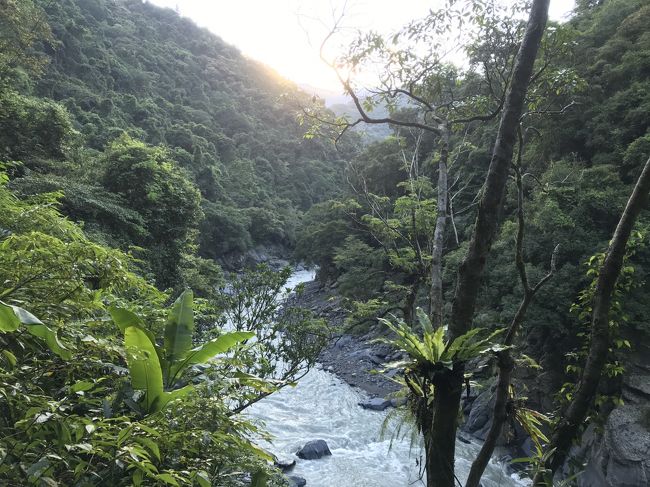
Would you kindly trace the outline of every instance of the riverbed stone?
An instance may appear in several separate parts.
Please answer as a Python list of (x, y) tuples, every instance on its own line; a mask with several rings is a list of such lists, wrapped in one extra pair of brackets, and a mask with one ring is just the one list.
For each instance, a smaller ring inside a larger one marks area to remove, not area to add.
[(358, 403), (362, 408), (377, 411), (382, 411), (391, 406), (391, 401), (383, 398), (374, 398)]
[(304, 478), (296, 476), (289, 476), (288, 475), (289, 487), (303, 487), (307, 485), (307, 481)]
[(274, 463), (275, 466), (283, 472), (287, 472), (291, 470), (295, 467), (296, 463), (296, 459), (277, 459)]
[(297, 452), (297, 456), (302, 459), (309, 460), (318, 459), (324, 456), (332, 455), (326, 442), (321, 439), (317, 440), (312, 440), (307, 443)]

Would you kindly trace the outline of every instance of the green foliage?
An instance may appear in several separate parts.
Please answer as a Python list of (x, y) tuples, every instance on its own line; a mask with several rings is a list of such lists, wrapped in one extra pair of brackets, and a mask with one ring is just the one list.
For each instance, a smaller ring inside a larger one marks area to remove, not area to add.
[[(120, 251), (99, 245), (88, 239), (80, 226), (62, 217), (58, 210), (59, 194), (19, 199), (7, 189), (5, 172), (0, 172), (0, 246), (1, 297), (0, 314), (0, 478), (10, 485), (173, 485), (199, 485), (240, 486), (245, 473), (267, 472), (269, 456), (253, 444), (250, 438), (266, 436), (251, 423), (233, 414), (231, 406), (256, 390), (275, 390), (261, 378), (235, 377), (232, 371), (239, 358), (232, 350), (254, 334), (245, 332), (220, 332), (211, 340), (195, 345), (193, 338), (195, 313), (205, 313), (205, 303), (193, 300), (191, 292), (183, 293), (165, 320), (161, 307), (166, 297), (136, 274), (133, 259)], [(194, 365), (210, 362), (218, 354), (222, 359), (209, 365), (210, 380), (188, 385), (182, 381), (198, 380)], [(116, 328), (107, 316), (107, 309), (120, 328)], [(153, 333), (167, 337), (158, 343)], [(251, 354), (247, 358), (250, 364), (256, 359)]]
[[(49, 349), (63, 359), (71, 359), (71, 352), (62, 344), (54, 331), (45, 325), (37, 318), (29, 312), (22, 308), (15, 306), (5, 304), (0, 301), (0, 332), (14, 332), (18, 330), (21, 325), (25, 325), (26, 330), (33, 336), (43, 339)], [(16, 357), (10, 352), (5, 350), (5, 358), (9, 359), (11, 365), (16, 366)]]
[[(609, 329), (611, 345), (608, 360), (604, 367), (603, 375), (604, 379), (614, 379), (625, 372), (624, 359), (624, 352), (632, 347), (630, 341), (625, 338), (621, 330), (628, 322), (629, 318), (624, 305), (633, 290), (642, 286), (635, 267), (629, 263), (637, 253), (644, 250), (647, 246), (646, 231), (635, 230), (629, 240), (621, 271), (616, 284), (609, 314)], [(591, 279), (587, 287), (580, 292), (571, 307), (571, 312), (577, 319), (580, 330), (576, 335), (580, 343), (578, 348), (567, 353), (568, 364), (565, 369), (566, 375), (570, 378), (578, 378), (582, 372), (582, 366), (585, 362), (589, 351), (592, 308), (599, 273), (605, 258), (605, 254), (601, 252), (594, 255), (585, 263), (587, 267), (586, 275)], [(573, 381), (567, 381), (558, 392), (558, 402), (562, 405), (568, 403), (573, 396), (575, 385)], [(596, 398), (596, 405), (599, 410), (606, 409), (606, 403), (621, 404), (622, 400), (615, 394), (610, 397), (603, 395)]]
[(238, 344), (253, 337), (255, 333), (242, 331), (226, 333), (193, 349), (194, 317), (193, 294), (186, 290), (176, 301), (170, 311), (166, 321), (163, 346), (157, 346), (154, 335), (145, 326), (140, 318), (126, 309), (114, 307), (109, 310), (114, 322), (124, 334), (126, 354), (134, 390), (144, 391), (144, 396), (141, 402), (141, 410), (144, 414), (160, 411), (170, 401), (191, 391), (191, 386), (174, 389), (188, 369), (194, 365), (206, 362), (218, 355), (226, 352)]
[(486, 331), (481, 328), (475, 328), (455, 339), (451, 342), (445, 340), (446, 328), (442, 327), (433, 330), (430, 319), (422, 309), (418, 307), (417, 312), (418, 323), (422, 331), (422, 337), (403, 321), (392, 322), (386, 319), (379, 320), (398, 336), (394, 338), (382, 338), (378, 341), (389, 344), (407, 353), (411, 362), (407, 367), (407, 374), (411, 371), (417, 371), (427, 374), (432, 374), (438, 369), (444, 368), (452, 369), (454, 362), (464, 362), (488, 353), (494, 353), (504, 349), (502, 345), (494, 343), (494, 338), (505, 330), (499, 329), (481, 338), (478, 337)]
[(144, 239), (134, 242), (150, 250), (148, 258), (159, 286), (165, 288), (179, 284), (178, 269), (183, 252), (187, 250), (196, 227), (202, 216), (200, 209), (200, 195), (197, 189), (169, 159), (165, 149), (152, 147), (123, 135), (112, 143), (106, 150), (103, 163), (106, 168), (103, 183), (106, 188), (124, 198), (128, 207), (140, 213), (147, 224), (148, 233)]
[(31, 74), (39, 74), (46, 61), (44, 55), (37, 50), (38, 43), (43, 42), (49, 44), (53, 43), (52, 33), (42, 10), (31, 0), (5, 0), (0, 7), (0, 89), (13, 78), (20, 77), (21, 71)]
[[(286, 293), (285, 287), (291, 272), (289, 266), (278, 272), (261, 263), (257, 268), (247, 270), (241, 275), (233, 278), (228, 289), (224, 290), (221, 307), (225, 310), (226, 327), (235, 330), (235, 336), (247, 330), (254, 334), (254, 338), (244, 347), (237, 350), (232, 363), (245, 373), (240, 375), (241, 383), (234, 385), (238, 395), (236, 410), (242, 410), (278, 388), (293, 384), (307, 373), (315, 363), (318, 356), (336, 330), (328, 325), (325, 320), (315, 318), (311, 312), (289, 303), (282, 303)], [(299, 287), (296, 292), (302, 292)], [(242, 391), (241, 384), (245, 385)]]
[[(50, 2), (37, 0), (50, 26), (54, 47), (43, 52), (50, 62), (43, 77), (36, 83), (35, 92), (66, 107), (80, 135), (80, 141), (89, 159), (97, 159), (96, 152), (107, 151), (105, 169), (117, 168), (115, 139), (127, 132), (132, 139), (170, 148), (165, 156), (140, 149), (139, 167), (129, 169), (125, 174), (111, 173), (106, 188), (127, 198), (127, 208), (137, 210), (136, 200), (160, 205), (160, 213), (178, 214), (196, 197), (175, 198), (185, 186), (169, 183), (176, 189), (170, 193), (154, 175), (164, 173), (160, 166), (153, 168), (144, 161), (173, 162), (173, 174), (181, 172), (200, 189), (206, 221), (200, 228), (201, 256), (213, 258), (246, 251), (259, 244), (292, 245), (301, 211), (338, 193), (341, 180), (341, 157), (332, 145), (319, 140), (306, 141), (294, 115), (299, 105), (307, 100), (307, 96), (264, 66), (252, 62), (222, 40), (173, 13), (150, 3), (126, 0), (117, 3), (107, 0)], [(177, 248), (153, 249), (147, 258), (160, 286), (178, 286), (180, 279), (172, 265), (178, 262)], [(146, 228), (153, 239), (168, 239), (152, 206), (145, 204), (141, 209)], [(110, 216), (75, 212), (86, 224), (102, 225)], [(134, 185), (147, 183), (146, 198), (128, 193), (128, 182)], [(87, 174), (85, 183), (96, 186), (103, 171)], [(129, 233), (130, 243), (151, 248)], [(66, 170), (62, 177), (73, 181), (76, 175)], [(199, 219), (187, 218), (195, 227)]]
[[(0, 89), (0, 160), (26, 160), (33, 161), (38, 158), (48, 157), (58, 159), (62, 158), (73, 135), (72, 123), (68, 114), (64, 107), (50, 100), (21, 95), (11, 89)], [(36, 162), (32, 162), (29, 166), (35, 166)]]

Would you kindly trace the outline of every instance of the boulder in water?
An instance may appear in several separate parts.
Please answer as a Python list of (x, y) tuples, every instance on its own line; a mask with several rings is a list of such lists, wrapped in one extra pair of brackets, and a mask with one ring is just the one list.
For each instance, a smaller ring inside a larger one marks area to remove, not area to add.
[(288, 477), (289, 483), (289, 487), (302, 487), (306, 486), (307, 483), (305, 479), (301, 477), (295, 476), (290, 476)]
[(372, 398), (372, 399), (365, 401), (359, 403), (359, 405), (365, 409), (368, 409), (378, 411), (382, 411), (391, 406), (391, 401), (383, 398)]
[(318, 459), (324, 456), (331, 455), (331, 453), (327, 444), (324, 440), (320, 439), (318, 440), (313, 440), (308, 442), (297, 452), (297, 456), (302, 459), (309, 460)]
[(294, 468), (296, 464), (296, 463), (295, 459), (276, 459), (274, 463), (275, 466), (283, 472), (287, 472)]

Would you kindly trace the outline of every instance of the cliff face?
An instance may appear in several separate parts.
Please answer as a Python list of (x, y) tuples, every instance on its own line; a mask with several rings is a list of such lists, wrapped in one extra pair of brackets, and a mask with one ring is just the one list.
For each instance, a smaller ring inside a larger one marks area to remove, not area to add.
[[(579, 486), (640, 487), (650, 485), (650, 347), (647, 343), (637, 342), (637, 349), (630, 359), (626, 374), (622, 382), (622, 394), (623, 404), (613, 409), (602, 426), (595, 424), (590, 425), (582, 436), (581, 444), (573, 449), (574, 460), (580, 465), (584, 465), (584, 471), (577, 479)], [(571, 466), (566, 466), (565, 472), (571, 472)]]

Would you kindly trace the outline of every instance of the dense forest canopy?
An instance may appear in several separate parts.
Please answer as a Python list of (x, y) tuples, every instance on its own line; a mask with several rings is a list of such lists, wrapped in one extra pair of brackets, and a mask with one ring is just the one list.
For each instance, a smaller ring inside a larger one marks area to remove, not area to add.
[[(25, 195), (48, 191), (63, 191), (63, 210), (106, 243), (123, 247), (133, 243), (168, 261), (164, 264), (152, 263), (152, 271), (162, 287), (180, 283), (181, 276), (162, 276), (162, 271), (181, 266), (183, 247), (196, 242), (201, 256), (216, 259), (243, 253), (259, 244), (293, 245), (300, 212), (338, 192), (343, 156), (326, 141), (302, 138), (304, 131), (296, 121), (294, 106), (307, 96), (265, 66), (245, 58), (236, 49), (172, 11), (155, 7), (145, 2), (69, 1), (37, 3), (44, 13), (35, 23), (49, 26), (47, 39), (41, 40), (42, 51), (34, 54), (43, 63), (41, 76), (27, 79), (19, 69), (12, 73), (15, 90), (3, 97), (4, 136), (3, 159), (22, 162), (15, 170), (15, 188)], [(179, 218), (168, 215), (158, 222), (151, 210), (164, 214), (173, 207)], [(121, 152), (130, 153), (130, 162), (123, 158), (122, 167), (113, 164)], [(157, 191), (167, 192), (170, 198), (167, 210), (158, 204), (167, 197)], [(157, 249), (155, 243), (164, 241), (175, 248)], [(137, 188), (148, 188), (143, 194), (135, 195)], [(158, 187), (164, 179), (168, 189)], [(142, 162), (150, 168), (137, 167)]]
[[(493, 425), (466, 486), (476, 486), (497, 442), (525, 436), (531, 443), (525, 464), (539, 486), (582, 471), (586, 459), (568, 453), (587, 427), (606, 437), (610, 412), (634, 416), (633, 425), (648, 435), (647, 407), (630, 400), (629, 377), (647, 381), (650, 303), (647, 192), (650, 178), (650, 7), (645, 0), (579, 0), (571, 20), (562, 24), (546, 21), (547, 0), (507, 7), (487, 0), (452, 2), (390, 37), (364, 32), (332, 63), (351, 102), (334, 114), (319, 100), (173, 11), (138, 0), (0, 0), (0, 483), (11, 485), (157, 485), (244, 486), (286, 485), (270, 454), (256, 446), (267, 434), (240, 412), (305, 376), (335, 333), (371, 337), (396, 350), (405, 406), (399, 410), (423, 440), (430, 486), (453, 486), (456, 419), (472, 413), (470, 398), (489, 407)], [(286, 258), (317, 266), (317, 279), (347, 317), (342, 331), (305, 309), (279, 303), (291, 271), (260, 266), (229, 275), (252, 251), (273, 247)], [(439, 56), (441, 38), (457, 27), (470, 33), (462, 39), (468, 65), (458, 66)], [(360, 88), (353, 77), (379, 62), (385, 68), (377, 86)], [(604, 463), (590, 469), (612, 486), (620, 477)], [(373, 137), (358, 136), (368, 126)]]

